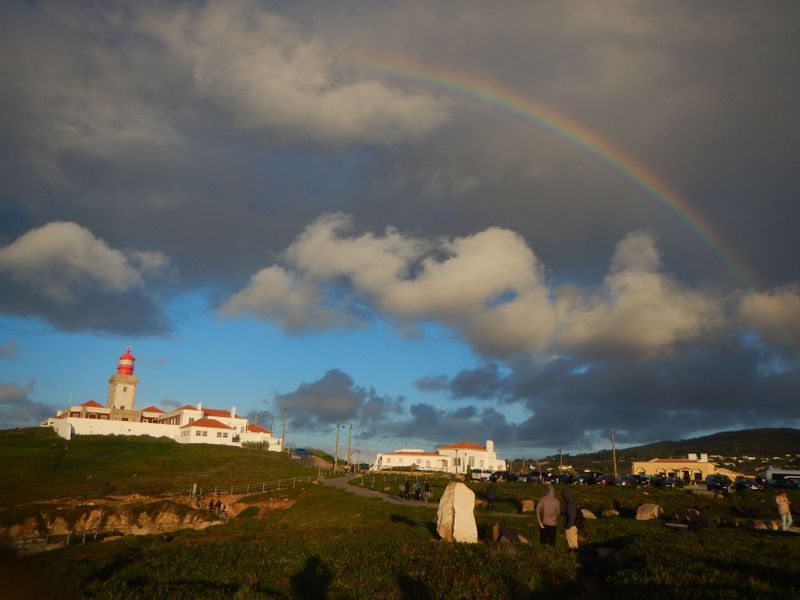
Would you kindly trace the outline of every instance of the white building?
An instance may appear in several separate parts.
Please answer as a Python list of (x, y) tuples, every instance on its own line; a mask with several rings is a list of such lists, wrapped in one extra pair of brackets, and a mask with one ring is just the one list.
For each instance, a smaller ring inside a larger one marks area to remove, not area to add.
[(428, 471), (436, 471), (457, 474), (463, 474), (474, 469), (484, 469), (493, 471), (506, 470), (506, 461), (498, 459), (492, 440), (487, 440), (485, 446), (471, 442), (459, 442), (452, 444), (438, 447), (436, 452), (427, 452), (421, 449), (401, 449), (393, 452), (379, 453), (371, 470), (381, 470), (411, 468)]
[(227, 410), (188, 405), (167, 411), (153, 406), (138, 411), (135, 406), (138, 378), (133, 375), (135, 359), (129, 348), (119, 359), (116, 374), (110, 378), (107, 405), (102, 405), (92, 400), (68, 407), (41, 424), (52, 427), (60, 437), (69, 439), (74, 435), (150, 435), (156, 437), (167, 436), (181, 443), (204, 443), (240, 446), (244, 443), (255, 443), (268, 444), (268, 450), (283, 451), (283, 440), (279, 437), (274, 437), (271, 431), (256, 424), (250, 424), (246, 418), (236, 414), (236, 407)]

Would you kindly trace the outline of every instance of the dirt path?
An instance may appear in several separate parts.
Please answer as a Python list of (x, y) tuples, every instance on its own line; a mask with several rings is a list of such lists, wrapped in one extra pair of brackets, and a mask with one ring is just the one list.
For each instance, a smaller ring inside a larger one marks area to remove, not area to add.
[(417, 506), (421, 507), (436, 508), (439, 504), (432, 502), (427, 502), (412, 500), (404, 500), (394, 496), (381, 492), (371, 490), (354, 485), (350, 485), (350, 481), (359, 476), (351, 474), (335, 479), (326, 479), (323, 483), (327, 486), (332, 487), (364, 497), (379, 498), (392, 504)]

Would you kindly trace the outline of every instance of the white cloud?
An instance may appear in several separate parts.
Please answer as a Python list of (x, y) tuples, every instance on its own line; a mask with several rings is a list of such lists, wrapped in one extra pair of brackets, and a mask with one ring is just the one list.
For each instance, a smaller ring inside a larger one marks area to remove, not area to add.
[(222, 314), (234, 316), (252, 312), (264, 319), (278, 322), (287, 331), (298, 331), (324, 329), (344, 324), (345, 318), (335, 312), (320, 306), (322, 296), (317, 285), (312, 281), (298, 277), (279, 266), (272, 266), (261, 270), (252, 276), (247, 286), (230, 298), (221, 309)]
[(598, 290), (564, 286), (554, 291), (544, 279), (543, 268), (523, 238), (508, 229), (492, 228), (464, 237), (422, 240), (388, 228), (382, 237), (371, 233), (351, 235), (351, 222), (344, 214), (326, 215), (309, 225), (284, 254), (287, 267), (275, 266), (260, 271), (244, 289), (231, 298), (222, 311), (231, 314), (253, 312), (262, 317), (281, 320), (288, 329), (300, 329), (302, 324), (338, 325), (327, 311), (323, 320), (317, 314), (326, 298), (324, 284), (345, 279), (358, 301), (367, 301), (384, 316), (404, 320), (436, 320), (460, 333), (482, 354), (498, 356), (526, 353), (591, 351), (615, 354), (654, 355), (671, 350), (678, 343), (694, 340), (724, 324), (724, 303), (710, 294), (685, 288), (660, 271), (660, 261), (653, 237), (636, 231), (619, 243), (603, 288)]
[(565, 350), (605, 349), (623, 353), (637, 353), (656, 354), (670, 349), (677, 343), (694, 339), (720, 325), (724, 314), (723, 302), (705, 293), (687, 289), (660, 271), (660, 261), (653, 237), (643, 232), (633, 232), (618, 244), (603, 289), (593, 293), (570, 286), (561, 289), (556, 303), (560, 323), (559, 342)]
[[(96, 237), (87, 229), (75, 223), (56, 221), (27, 232), (9, 245), (0, 249), (0, 273), (32, 292), (57, 303), (71, 303), (76, 301), (78, 290), (86, 285), (95, 286), (114, 293), (121, 293), (143, 285), (142, 273), (128, 260), (122, 251), (112, 248), (103, 240)], [(143, 267), (142, 272), (149, 272), (166, 264), (166, 257), (157, 251), (137, 254), (137, 262)]]
[(800, 286), (793, 285), (781, 287), (764, 292), (751, 291), (742, 296), (738, 308), (739, 321), (745, 326), (757, 330), (767, 341), (783, 345), (800, 346)]
[(232, 111), (242, 128), (265, 128), (308, 139), (332, 141), (364, 141), (386, 143), (418, 138), (428, 133), (444, 121), (447, 116), (443, 103), (431, 96), (405, 93), (389, 88), (378, 80), (346, 78), (332, 60), (329, 49), (314, 41), (302, 38), (289, 22), (278, 16), (265, 12), (253, 2), (211, 1), (201, 8), (168, 9), (164, 11), (144, 13), (138, 27), (164, 42), (172, 55), (183, 62), (190, 71), (197, 91), (223, 108)]

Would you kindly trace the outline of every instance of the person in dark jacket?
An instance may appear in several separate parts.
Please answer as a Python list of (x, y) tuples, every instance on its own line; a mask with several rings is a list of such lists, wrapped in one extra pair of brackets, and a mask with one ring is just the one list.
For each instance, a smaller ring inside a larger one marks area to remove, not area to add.
[(564, 520), (565, 535), (570, 551), (577, 551), (578, 547), (578, 530), (576, 525), (577, 513), (578, 508), (573, 498), (570, 488), (564, 488), (562, 492), (562, 497), (565, 503), (564, 510)]
[(487, 487), (486, 495), (487, 499), (487, 509), (493, 512), (496, 495), (496, 484), (494, 481), (490, 481)]

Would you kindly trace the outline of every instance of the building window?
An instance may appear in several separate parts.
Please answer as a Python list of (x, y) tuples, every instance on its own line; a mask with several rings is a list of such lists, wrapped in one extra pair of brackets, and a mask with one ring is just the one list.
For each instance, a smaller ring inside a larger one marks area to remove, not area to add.
[(222, 432), (217, 432), (217, 437), (220, 438), (222, 437)]
[(207, 437), (207, 431), (203, 431), (202, 434), (203, 437)]
[(123, 392), (127, 392), (127, 386), (124, 386), (123, 388)]
[(223, 432), (222, 436), (223, 438), (227, 438), (228, 437), (228, 433), (227, 432)]
[(128, 418), (126, 417), (121, 418), (122, 421), (128, 421)]
[(196, 430), (196, 436), (201, 436), (201, 432), (200, 430)]
[(195, 419), (196, 418), (190, 417), (189, 419), (189, 423), (193, 423)]

